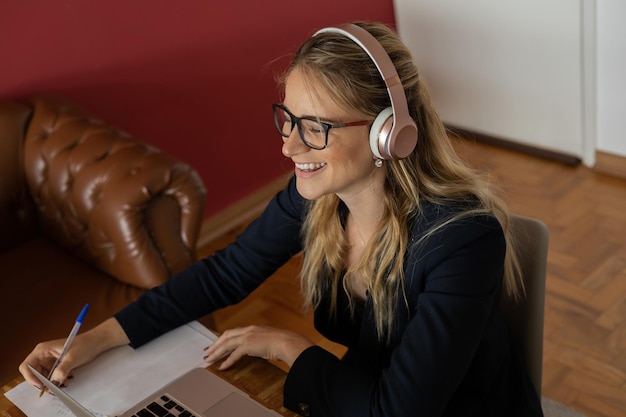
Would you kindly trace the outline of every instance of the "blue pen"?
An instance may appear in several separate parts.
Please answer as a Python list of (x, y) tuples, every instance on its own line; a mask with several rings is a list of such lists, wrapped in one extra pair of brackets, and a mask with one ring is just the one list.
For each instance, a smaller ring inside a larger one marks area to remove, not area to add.
[[(48, 380), (50, 379), (54, 371), (63, 359), (63, 358), (70, 347), (81, 326), (89, 307), (89, 304), (86, 304), (83, 308), (78, 316), (74, 325), (68, 337), (65, 342), (60, 355), (56, 360), (48, 375)], [(45, 389), (45, 385), (41, 390), (39, 396), (41, 397)]]

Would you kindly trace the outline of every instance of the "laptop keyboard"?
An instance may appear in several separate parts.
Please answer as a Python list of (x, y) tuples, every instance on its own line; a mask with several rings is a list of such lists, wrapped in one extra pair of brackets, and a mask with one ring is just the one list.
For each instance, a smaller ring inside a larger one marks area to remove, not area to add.
[(136, 412), (133, 416), (134, 417), (196, 417), (195, 415), (167, 395), (162, 395), (149, 404), (144, 408)]

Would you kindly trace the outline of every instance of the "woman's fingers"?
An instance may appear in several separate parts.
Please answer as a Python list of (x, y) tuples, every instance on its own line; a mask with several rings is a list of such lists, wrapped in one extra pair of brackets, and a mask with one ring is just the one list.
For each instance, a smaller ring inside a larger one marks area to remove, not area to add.
[[(27, 382), (37, 387), (41, 387), (41, 383), (28, 367), (30, 365), (44, 376), (48, 377), (49, 371), (52, 367), (61, 353), (65, 340), (63, 339), (39, 343), (20, 365), (19, 370)], [(53, 373), (50, 377), (50, 381), (60, 386), (66, 386), (72, 375), (72, 371), (77, 367), (82, 365), (92, 360), (96, 355), (94, 345), (82, 335), (78, 335), (62, 360), (55, 369)]]
[(244, 343), (244, 335), (250, 328), (234, 328), (226, 331), (211, 345), (205, 349), (204, 361), (208, 363), (213, 363), (229, 355), (239, 346)]
[(230, 352), (225, 355), (226, 357), (217, 369), (221, 370), (225, 370), (229, 368), (242, 358), (244, 356), (249, 354), (242, 351), (244, 350), (238, 348)]
[(28, 383), (40, 389), (42, 384), (27, 366), (29, 365), (47, 377), (49, 372), (59, 354), (59, 348), (62, 347), (63, 341), (61, 340), (38, 344), (19, 366), (18, 369)]
[(227, 356), (218, 369), (226, 369), (231, 366), (244, 356), (254, 356), (274, 360), (281, 360), (290, 366), (300, 353), (313, 344), (309, 340), (293, 332), (265, 326), (251, 326), (232, 329), (225, 332), (210, 346), (205, 349), (204, 361), (211, 363)]

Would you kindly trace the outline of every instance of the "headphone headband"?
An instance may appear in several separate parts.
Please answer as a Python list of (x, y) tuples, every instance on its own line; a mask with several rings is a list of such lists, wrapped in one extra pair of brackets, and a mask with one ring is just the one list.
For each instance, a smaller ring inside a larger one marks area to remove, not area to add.
[(370, 145), (375, 156), (384, 159), (402, 159), (409, 155), (415, 147), (417, 140), (417, 128), (409, 113), (405, 93), (396, 69), (388, 54), (378, 40), (366, 30), (354, 24), (343, 24), (338, 26), (324, 28), (316, 32), (314, 36), (323, 33), (338, 33), (350, 39), (362, 48), (368, 55), (377, 68), (386, 85), (391, 104), (391, 112), (383, 110), (372, 126), (370, 134)]

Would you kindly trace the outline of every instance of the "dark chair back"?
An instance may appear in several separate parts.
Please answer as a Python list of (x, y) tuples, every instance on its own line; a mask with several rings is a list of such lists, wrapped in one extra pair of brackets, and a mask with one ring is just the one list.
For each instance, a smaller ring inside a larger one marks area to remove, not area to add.
[(541, 396), (543, 349), (544, 310), (546, 275), (549, 233), (546, 225), (538, 220), (517, 215), (511, 215), (511, 228), (517, 248), (525, 290), (525, 297), (519, 301), (515, 301), (505, 294), (502, 298), (501, 303), (502, 312), (514, 335), (520, 344), (528, 369), (531, 380), (534, 385), (539, 396)]

